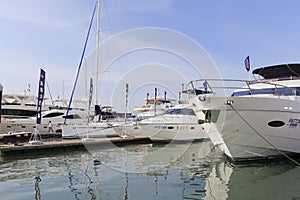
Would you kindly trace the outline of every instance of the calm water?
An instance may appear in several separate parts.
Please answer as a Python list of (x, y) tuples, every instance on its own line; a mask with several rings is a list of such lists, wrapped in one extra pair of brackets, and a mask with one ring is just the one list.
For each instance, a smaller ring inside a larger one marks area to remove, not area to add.
[(27, 199), (62, 199), (66, 200), (107, 199), (210, 199), (252, 199), (279, 199), (300, 200), (300, 168), (283, 159), (264, 163), (250, 163), (242, 165), (233, 165), (225, 162), (220, 153), (213, 150), (209, 141), (190, 144), (138, 144), (125, 146), (87, 147), (88, 151), (51, 152), (51, 154), (10, 156), (0, 158), (0, 199), (6, 200)]

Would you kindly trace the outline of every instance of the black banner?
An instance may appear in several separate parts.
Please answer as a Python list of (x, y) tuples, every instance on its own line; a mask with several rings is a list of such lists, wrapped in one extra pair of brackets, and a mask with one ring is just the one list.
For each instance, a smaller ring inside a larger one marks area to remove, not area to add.
[(42, 106), (44, 97), (44, 93), (45, 89), (44, 91), (45, 86), (44, 88), (45, 82), (45, 71), (42, 69), (41, 68), (40, 75), (39, 85), (38, 92), (38, 96), (37, 113), (37, 118), (36, 122), (37, 124), (41, 124), (41, 116)]
[(3, 87), (0, 83), (0, 124), (1, 122), (2, 108), (2, 95)]

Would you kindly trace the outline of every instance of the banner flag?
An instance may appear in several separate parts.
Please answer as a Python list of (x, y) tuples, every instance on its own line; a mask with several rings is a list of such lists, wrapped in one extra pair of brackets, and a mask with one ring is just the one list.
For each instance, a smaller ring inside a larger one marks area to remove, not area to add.
[(38, 96), (37, 113), (37, 118), (36, 122), (37, 124), (41, 124), (41, 115), (42, 107), (44, 96), (45, 89), (44, 84), (45, 86), (45, 81), (46, 75), (44, 70), (42, 69), (41, 68), (40, 73), (39, 85), (38, 92)]
[(0, 83), (0, 124), (1, 122), (2, 108), (2, 97), (3, 87)]
[(245, 62), (245, 67), (247, 71), (250, 71), (250, 59), (248, 55), (245, 59), (244, 64)]
[[(129, 86), (127, 82), (126, 84), (126, 93), (125, 100), (126, 98), (125, 106), (127, 109), (128, 103), (128, 98)], [(126, 110), (126, 112), (127, 112), (127, 111)]]
[(93, 92), (93, 81), (91, 77), (90, 79), (90, 86), (89, 97), (88, 108), (89, 110), (92, 102)]

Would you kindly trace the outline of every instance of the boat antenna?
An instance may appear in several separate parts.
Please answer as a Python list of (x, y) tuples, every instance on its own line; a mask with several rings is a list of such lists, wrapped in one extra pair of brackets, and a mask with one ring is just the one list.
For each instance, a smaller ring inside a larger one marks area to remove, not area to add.
[(46, 81), (47, 89), (49, 93), (50, 98), (52, 103), (53, 108), (54, 106), (54, 101), (52, 97), (49, 85), (47, 79)]
[(77, 83), (80, 71), (82, 63), (84, 57), (87, 44), (90, 33), (90, 32), (92, 25), (95, 13), (97, 6), (97, 4), (95, 4), (91, 20), (90, 21), (90, 22), (86, 38), (84, 46), (81, 57), (77, 72), (75, 80), (72, 91), (68, 106), (66, 113), (66, 114), (65, 118), (64, 123), (66, 123), (67, 118), (72, 102), (74, 94), (74, 93)]

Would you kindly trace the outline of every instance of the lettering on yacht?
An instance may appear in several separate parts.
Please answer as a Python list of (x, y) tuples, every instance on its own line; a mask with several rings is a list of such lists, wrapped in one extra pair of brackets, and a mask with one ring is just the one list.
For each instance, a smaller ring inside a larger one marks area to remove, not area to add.
[(289, 123), (289, 128), (297, 128), (300, 123), (300, 119), (296, 119), (290, 118)]
[(178, 129), (176, 130), (188, 129), (191, 128), (189, 129), (194, 129), (194, 127), (186, 126), (182, 125), (184, 126), (162, 126), (158, 125), (153, 127), (156, 129)]

